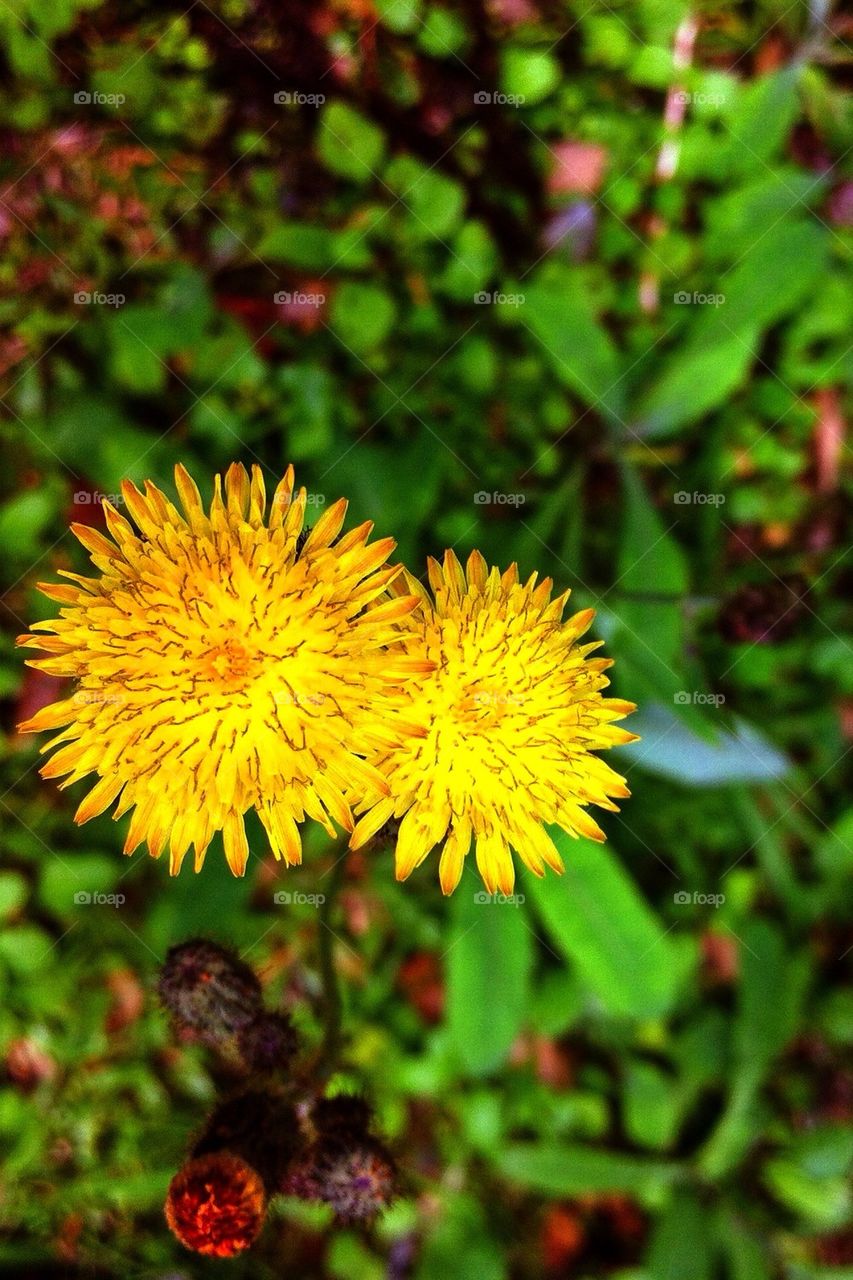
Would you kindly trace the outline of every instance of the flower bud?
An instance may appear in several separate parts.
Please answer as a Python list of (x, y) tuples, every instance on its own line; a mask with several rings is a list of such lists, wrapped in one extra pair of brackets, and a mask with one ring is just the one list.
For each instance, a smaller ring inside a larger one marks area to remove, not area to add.
[(256, 1019), (238, 1033), (237, 1048), (247, 1069), (253, 1071), (287, 1070), (299, 1047), (299, 1039), (288, 1015), (274, 1012), (262, 1012)]
[(266, 1191), (260, 1174), (240, 1157), (225, 1151), (190, 1159), (172, 1179), (165, 1204), (165, 1215), (171, 1231), (186, 1248), (207, 1256), (231, 1257), (248, 1248), (257, 1238), (263, 1225), (266, 1211)]
[(163, 1003), (178, 1023), (192, 1030), (207, 1043), (216, 1044), (238, 1033), (253, 1022), (262, 1012), (261, 988), (256, 973), (233, 952), (207, 939), (195, 939), (170, 948), (159, 977), (158, 990)]
[(378, 1139), (366, 1134), (362, 1136), (321, 1136), (292, 1167), (281, 1186), (283, 1193), (330, 1204), (341, 1224), (371, 1219), (391, 1201), (395, 1192), (396, 1168), (392, 1155)]
[(207, 1120), (204, 1130), (192, 1149), (192, 1157), (199, 1157), (225, 1151), (238, 1155), (259, 1172), (265, 1184), (271, 1188), (281, 1183), (294, 1156), (305, 1144), (293, 1106), (276, 1093), (249, 1090), (224, 1100), (218, 1105)]
[(355, 1095), (340, 1094), (330, 1097), (323, 1097), (316, 1102), (311, 1113), (311, 1119), (318, 1133), (328, 1136), (352, 1135), (359, 1138), (369, 1132), (372, 1116), (369, 1104), (362, 1097)]

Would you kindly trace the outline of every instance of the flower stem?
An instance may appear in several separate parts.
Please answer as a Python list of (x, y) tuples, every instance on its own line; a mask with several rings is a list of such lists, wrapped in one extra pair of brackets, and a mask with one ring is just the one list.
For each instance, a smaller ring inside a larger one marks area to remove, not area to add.
[(319, 911), (319, 959), (324, 1001), (323, 1017), (324, 1023), (324, 1034), (312, 1074), (318, 1082), (324, 1082), (335, 1069), (342, 1040), (342, 1021), (343, 1003), (334, 961), (334, 948), (335, 932), (330, 923), (344, 877), (347, 856), (345, 847), (335, 846), (336, 858), (330, 870), (327, 891)]

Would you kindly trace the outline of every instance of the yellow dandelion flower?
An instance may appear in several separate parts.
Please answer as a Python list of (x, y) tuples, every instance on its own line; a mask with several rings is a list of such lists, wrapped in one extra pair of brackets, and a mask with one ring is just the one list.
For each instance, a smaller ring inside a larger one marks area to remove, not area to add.
[(122, 488), (126, 508), (135, 525), (104, 501), (108, 537), (86, 526), (72, 526), (101, 576), (89, 578), (65, 572), (70, 584), (39, 584), (45, 594), (64, 605), (59, 618), (37, 624), (18, 642), (49, 654), (30, 663), (48, 673), (77, 680), (76, 694), (41, 711), (20, 727), (26, 731), (62, 729), (43, 749), (60, 748), (40, 772), (48, 778), (64, 776), (63, 788), (95, 772), (99, 779), (77, 810), (75, 821), (84, 823), (117, 802), (115, 818), (133, 810), (124, 849), (129, 855), (144, 841), (155, 858), (169, 845), (171, 874), (176, 874), (191, 844), (199, 870), (212, 837), (220, 830), (232, 872), (242, 875), (249, 855), (243, 814), (257, 809), (275, 856), (292, 865), (302, 859), (298, 822), (308, 815), (336, 834), (332, 820), (351, 831), (353, 820), (348, 798), (388, 789), (375, 767), (362, 758), (395, 735), (382, 719), (386, 691), (405, 669), (422, 669), (410, 656), (390, 657), (383, 647), (400, 636), (400, 622), (417, 603), (403, 591), (388, 599), (387, 589), (400, 570), (384, 565), (395, 543), (390, 537), (369, 544), (370, 522), (340, 536), (347, 503), (341, 499), (322, 514), (308, 534), (302, 532), (307, 492), (294, 492), (290, 467), (267, 507), (262, 473), (235, 464), (217, 481), (208, 514), (195, 483), (181, 465), (174, 474), (183, 514), (149, 481), (143, 493), (127, 481)]
[(445, 841), (439, 867), (442, 890), (450, 894), (457, 885), (472, 838), (476, 841), (476, 863), (489, 891), (513, 892), (514, 872), (511, 848), (537, 876), (547, 867), (562, 872), (564, 863), (542, 824), (556, 824), (569, 833), (603, 841), (604, 835), (586, 809), (591, 803), (616, 812), (613, 799), (630, 795), (624, 780), (593, 752), (637, 737), (612, 724), (635, 709), (632, 703), (602, 696), (610, 659), (589, 657), (599, 643), (577, 644), (595, 616), (591, 608), (561, 621), (569, 591), (551, 602), (551, 580), (519, 582), (515, 565), (502, 574), (474, 551), (465, 571), (451, 551), (441, 564), (429, 562), (430, 595), (410, 574), (396, 583), (391, 592), (410, 590), (420, 595), (416, 638), (403, 642), (408, 653), (434, 666), (433, 673), (400, 689), (407, 719), (420, 727), (420, 736), (408, 735), (373, 759), (391, 787), (389, 794), (368, 796), (350, 842), (354, 849), (364, 844), (391, 818), (401, 819), (396, 846), (396, 878), (405, 880), (438, 842)]

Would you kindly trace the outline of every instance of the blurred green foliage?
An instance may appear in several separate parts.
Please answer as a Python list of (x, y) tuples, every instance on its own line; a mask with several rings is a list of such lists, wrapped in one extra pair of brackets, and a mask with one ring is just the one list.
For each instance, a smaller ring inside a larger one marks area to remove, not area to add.
[[(165, 1187), (214, 1092), (209, 1065), (192, 1045), (175, 1048), (150, 990), (166, 946), (199, 931), (236, 943), (312, 1037), (319, 1035), (318, 916), (309, 904), (276, 905), (275, 889), (322, 892), (329, 850), (315, 831), (302, 868), (279, 877), (256, 830), (250, 876), (235, 882), (214, 851), (198, 881), (138, 856), (125, 864), (110, 820), (73, 827), (74, 800), (37, 779), (37, 750), (14, 725), (51, 696), (52, 683), (22, 668), (13, 636), (53, 610), (34, 584), (85, 562), (66, 531), (70, 519), (99, 522), (98, 496), (148, 477), (167, 487), (177, 459), (205, 482), (234, 458), (262, 463), (271, 480), (292, 460), (316, 507), (346, 494), (354, 521), (371, 518), (415, 571), (447, 545), (550, 575), (597, 611), (619, 694), (641, 704), (631, 724), (644, 741), (618, 754), (635, 793), (601, 847), (566, 841), (566, 876), (521, 882), (516, 903), (483, 904), (472, 872), (449, 903), (439, 896), (433, 863), (400, 887), (386, 853), (353, 859), (337, 919), (348, 1038), (341, 1084), (369, 1091), (408, 1175), (403, 1197), (370, 1234), (334, 1231), (323, 1212), (288, 1206), (232, 1275), (502, 1279), (616, 1275), (622, 1280), (842, 1280), (853, 1277), (853, 998), (850, 993), (853, 821), (842, 800), (852, 707), (843, 389), (850, 375), (850, 107), (841, 90), (842, 18), (821, 5), (702, 6), (690, 64), (680, 72), (673, 53), (689, 14), (681, 0), (589, 4), (219, 0), (192, 5), (19, 0), (0, 6), (2, 167), (0, 565), (0, 887), (2, 1275), (220, 1275), (180, 1252), (160, 1218)], [(681, 96), (675, 173), (657, 177), (668, 90)]]

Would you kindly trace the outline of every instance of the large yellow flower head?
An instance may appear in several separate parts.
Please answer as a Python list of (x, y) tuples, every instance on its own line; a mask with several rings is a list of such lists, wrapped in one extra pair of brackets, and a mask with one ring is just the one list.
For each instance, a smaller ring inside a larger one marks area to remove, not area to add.
[(383, 718), (389, 687), (418, 662), (383, 651), (417, 601), (401, 591), (389, 600), (386, 591), (399, 570), (383, 567), (395, 543), (389, 537), (368, 545), (369, 522), (339, 537), (347, 507), (343, 499), (326, 510), (307, 535), (303, 531), (306, 490), (294, 494), (291, 468), (274, 492), (268, 519), (262, 474), (235, 464), (216, 486), (208, 514), (192, 477), (179, 465), (175, 477), (183, 514), (150, 482), (142, 493), (129, 482), (123, 486), (124, 501), (136, 528), (106, 501), (104, 505), (109, 538), (86, 526), (72, 526), (101, 575), (90, 579), (66, 572), (73, 585), (41, 585), (42, 591), (65, 606), (58, 619), (38, 624), (18, 642), (51, 655), (31, 662), (45, 672), (77, 680), (76, 694), (37, 713), (22, 730), (63, 730), (43, 748), (61, 747), (41, 771), (44, 777), (66, 776), (63, 787), (95, 772), (100, 778), (77, 810), (76, 821), (85, 822), (118, 800), (116, 818), (133, 809), (125, 850), (129, 854), (144, 840), (155, 858), (168, 846), (173, 875), (192, 844), (198, 871), (214, 833), (222, 831), (226, 856), (233, 873), (242, 875), (249, 855), (243, 814), (256, 808), (275, 856), (293, 865), (302, 858), (298, 824), (307, 814), (335, 834), (331, 819), (351, 830), (350, 798), (388, 789), (376, 769), (362, 758), (395, 739), (392, 721)]
[(434, 671), (400, 688), (406, 719), (421, 729), (373, 758), (390, 786), (390, 794), (369, 796), (352, 836), (352, 848), (362, 845), (391, 818), (401, 818), (396, 847), (397, 878), (405, 879), (439, 841), (445, 841), (439, 867), (442, 890), (450, 894), (458, 883), (473, 836), (476, 842), (476, 861), (489, 892), (511, 893), (514, 883), (513, 848), (532, 871), (541, 876), (546, 865), (559, 872), (564, 863), (542, 824), (557, 824), (569, 833), (603, 841), (604, 835), (585, 808), (590, 804), (617, 811), (612, 799), (629, 796), (624, 780), (592, 752), (636, 738), (612, 723), (636, 709), (632, 703), (602, 696), (610, 659), (589, 657), (599, 644), (576, 644), (595, 616), (589, 609), (561, 621), (568, 592), (551, 602), (551, 580), (520, 582), (514, 565), (502, 575), (474, 551), (464, 569), (450, 551), (442, 564), (429, 561), (430, 594), (410, 575), (392, 591), (415, 590), (422, 603), (411, 621), (417, 624), (417, 637), (404, 642), (406, 650)]

